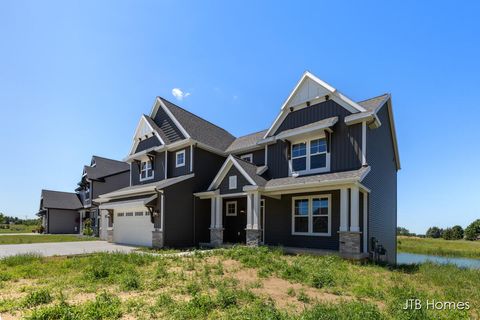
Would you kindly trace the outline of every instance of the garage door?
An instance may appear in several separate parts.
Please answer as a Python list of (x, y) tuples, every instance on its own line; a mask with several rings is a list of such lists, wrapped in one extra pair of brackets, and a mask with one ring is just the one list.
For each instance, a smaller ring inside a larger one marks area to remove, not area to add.
[(145, 208), (130, 208), (124, 209), (114, 209), (114, 242), (124, 244), (152, 247), (152, 231), (154, 231), (154, 226), (151, 222), (149, 211)]

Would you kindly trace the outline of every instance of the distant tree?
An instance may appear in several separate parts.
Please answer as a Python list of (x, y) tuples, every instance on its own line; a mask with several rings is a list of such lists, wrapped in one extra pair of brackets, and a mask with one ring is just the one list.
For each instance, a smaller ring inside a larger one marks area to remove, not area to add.
[(443, 232), (442, 234), (442, 238), (446, 240), (452, 240), (453, 238), (453, 229), (451, 228), (446, 228)]
[(4, 214), (0, 212), (0, 224), (2, 224), (6, 223)]
[(452, 231), (452, 239), (455, 240), (459, 240), (463, 239), (464, 235), (464, 231), (462, 227), (458, 225), (456, 225), (451, 229)]
[(443, 230), (435, 226), (429, 228), (426, 233), (426, 237), (433, 238), (440, 238)]
[(473, 240), (477, 240), (480, 236), (480, 219), (477, 219), (468, 226), (465, 230), (465, 239), (473, 241)]
[(407, 229), (403, 227), (397, 227), (397, 235), (406, 236), (410, 236), (411, 234), (408, 229)]

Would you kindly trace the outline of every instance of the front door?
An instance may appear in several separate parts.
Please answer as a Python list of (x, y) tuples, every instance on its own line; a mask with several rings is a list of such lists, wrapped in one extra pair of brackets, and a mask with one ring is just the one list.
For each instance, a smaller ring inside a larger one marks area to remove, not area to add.
[(246, 196), (241, 198), (227, 198), (223, 200), (223, 214), (224, 236), (224, 243), (245, 243), (246, 239), (246, 231), (245, 231), (247, 219)]

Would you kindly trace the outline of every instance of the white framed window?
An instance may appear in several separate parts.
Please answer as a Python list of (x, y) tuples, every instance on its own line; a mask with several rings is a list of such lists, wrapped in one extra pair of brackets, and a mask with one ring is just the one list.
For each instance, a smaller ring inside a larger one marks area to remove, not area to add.
[(90, 187), (88, 184), (85, 190), (85, 200), (90, 200)]
[(229, 176), (229, 188), (230, 190), (238, 188), (237, 187), (237, 176), (235, 175), (231, 176)]
[(226, 216), (237, 216), (237, 202), (235, 201), (227, 201), (226, 204)]
[(185, 166), (185, 150), (181, 150), (181, 151), (176, 152), (176, 165), (177, 169), (179, 167)]
[(252, 163), (253, 163), (253, 155), (251, 152), (250, 154), (246, 154), (241, 156), (240, 158), (245, 161)]
[(330, 153), (327, 152), (327, 140), (324, 138), (318, 138), (292, 143), (291, 150), (291, 156), (290, 169), (291, 173), (305, 174), (326, 172), (330, 170)]
[(152, 167), (152, 163), (150, 160), (146, 160), (141, 162), (140, 171), (140, 181), (143, 181), (153, 179), (154, 175), (154, 171)]
[(331, 236), (331, 195), (327, 195), (301, 196), (292, 198), (292, 235), (298, 235), (325, 236)]

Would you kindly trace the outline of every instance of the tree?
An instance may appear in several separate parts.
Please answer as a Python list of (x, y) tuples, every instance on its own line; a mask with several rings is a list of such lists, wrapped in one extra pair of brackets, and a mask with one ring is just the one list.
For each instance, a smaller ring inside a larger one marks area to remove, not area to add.
[(397, 235), (408, 236), (412, 235), (411, 234), (408, 229), (407, 229), (403, 227), (397, 227)]
[(6, 223), (4, 214), (0, 212), (0, 224), (2, 224)]
[(465, 230), (465, 238), (468, 240), (472, 240), (470, 241), (477, 240), (479, 236), (480, 238), (480, 219), (477, 219), (468, 226)]
[(451, 229), (452, 231), (452, 239), (455, 240), (459, 240), (463, 239), (464, 235), (464, 231), (462, 227), (458, 225), (456, 225)]
[(443, 232), (442, 234), (442, 238), (446, 240), (452, 240), (453, 238), (453, 232), (452, 228), (446, 228)]
[(426, 237), (433, 238), (440, 238), (442, 234), (443, 230), (435, 226), (430, 228), (429, 228), (426, 233)]

